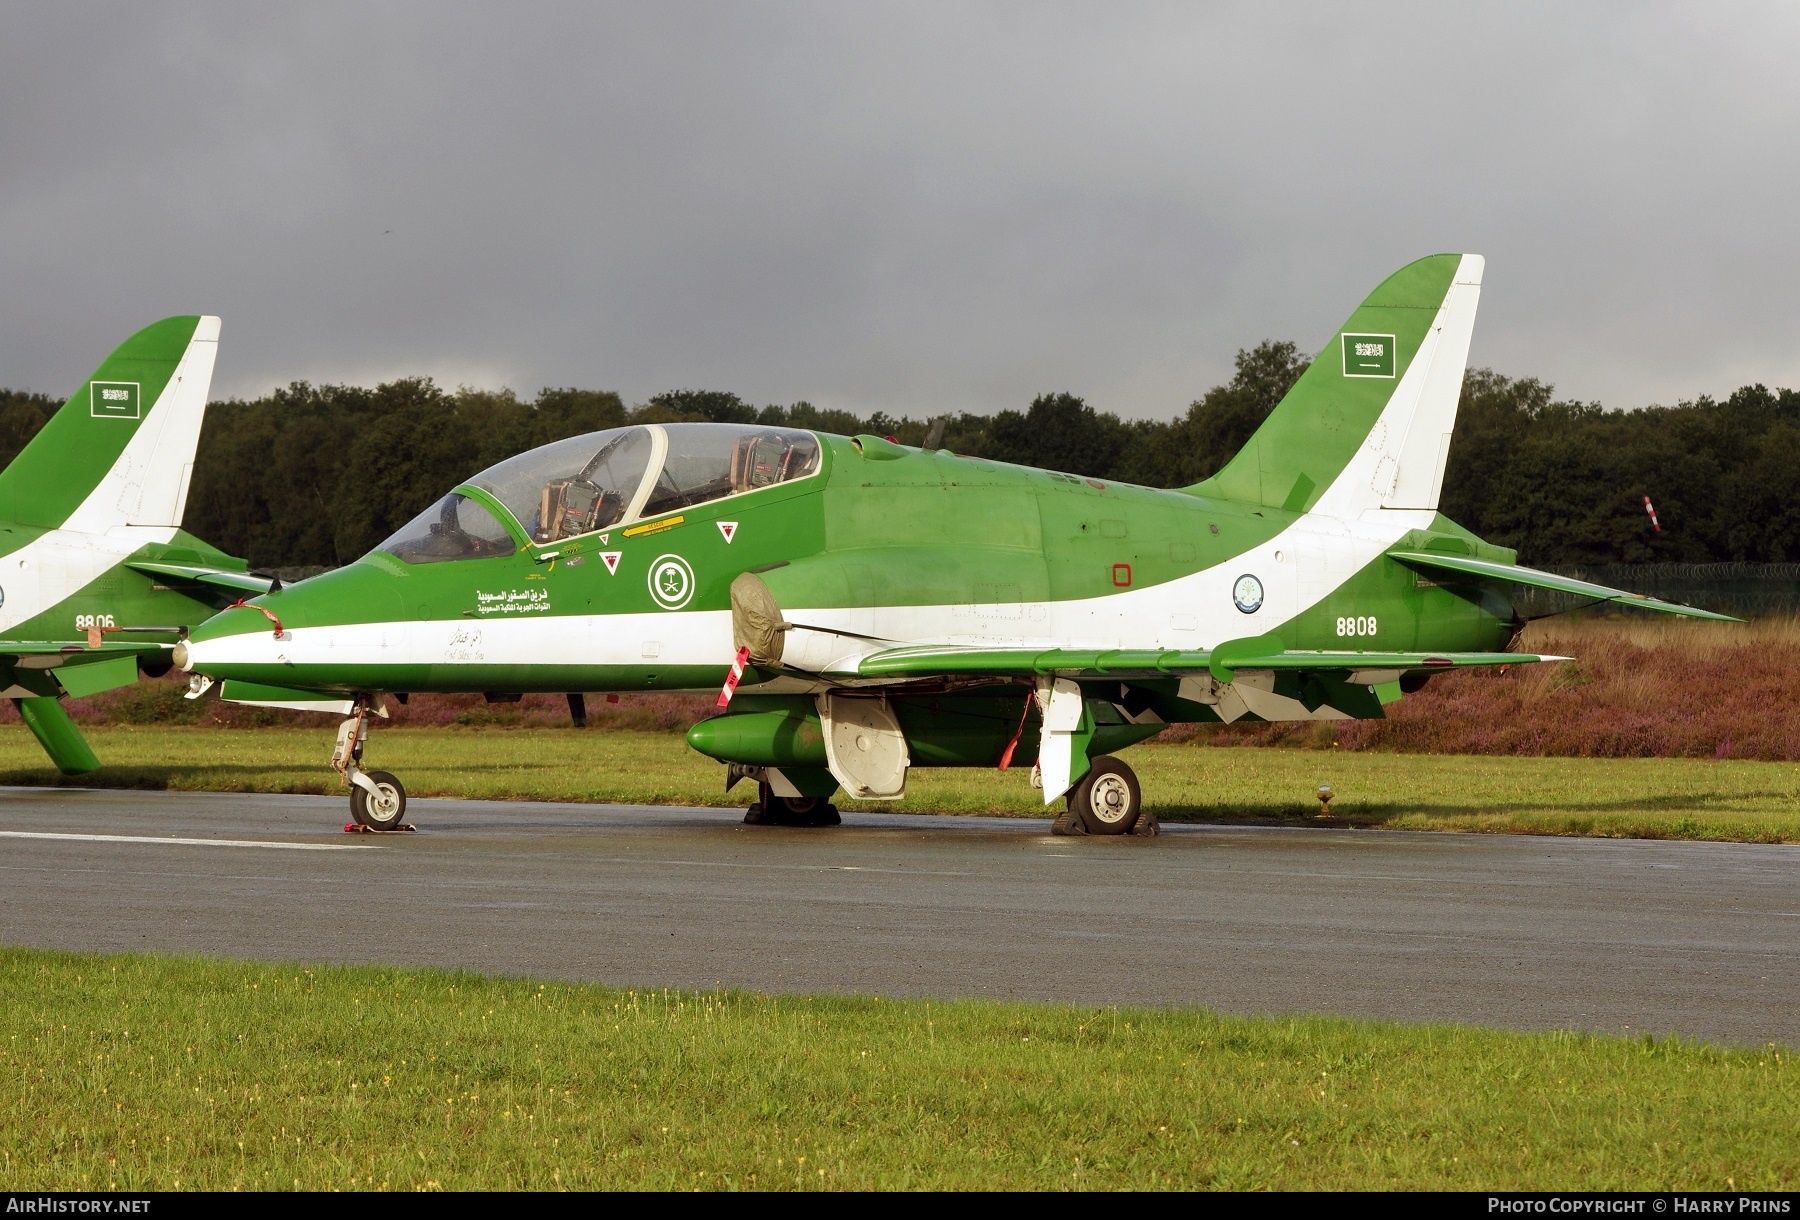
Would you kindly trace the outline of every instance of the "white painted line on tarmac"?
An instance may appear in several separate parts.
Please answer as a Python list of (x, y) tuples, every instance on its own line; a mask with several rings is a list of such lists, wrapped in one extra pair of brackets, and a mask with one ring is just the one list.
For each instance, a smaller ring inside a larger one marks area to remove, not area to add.
[(372, 845), (194, 838), (114, 835), (109, 834), (0, 831), (0, 837), (20, 839), (151, 844), (197, 846), (210, 846), (319, 851), (349, 850), (354, 851), (370, 849)]

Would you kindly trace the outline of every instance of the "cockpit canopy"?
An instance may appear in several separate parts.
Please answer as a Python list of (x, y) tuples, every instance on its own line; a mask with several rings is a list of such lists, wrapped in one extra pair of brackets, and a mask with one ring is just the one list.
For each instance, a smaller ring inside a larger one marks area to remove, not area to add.
[[(748, 425), (695, 423), (645, 425), (594, 432), (545, 445), (499, 463), (466, 481), (505, 507), (531, 542), (542, 545), (810, 476), (820, 468), (820, 447), (814, 434), (794, 429)], [(482, 501), (456, 490), (429, 508), (377, 548), (413, 564), (508, 554), (517, 549), (511, 534)]]

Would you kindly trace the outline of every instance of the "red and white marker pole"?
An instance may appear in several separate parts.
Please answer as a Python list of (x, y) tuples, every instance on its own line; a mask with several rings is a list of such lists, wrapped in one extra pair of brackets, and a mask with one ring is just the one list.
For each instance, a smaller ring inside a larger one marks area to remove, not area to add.
[(1652, 524), (1654, 531), (1658, 533), (1662, 532), (1658, 518), (1650, 497), (1646, 495), (1642, 497), (1645, 510)]
[(726, 678), (716, 705), (716, 710), (724, 710), (728, 706), (743, 675), (751, 651), (746, 645), (738, 649), (731, 669)]

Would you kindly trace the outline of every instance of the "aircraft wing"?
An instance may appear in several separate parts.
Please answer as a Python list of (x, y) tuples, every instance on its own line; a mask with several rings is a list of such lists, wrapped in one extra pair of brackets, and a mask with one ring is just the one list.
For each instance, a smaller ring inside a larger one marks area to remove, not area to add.
[(141, 658), (169, 650), (170, 645), (148, 642), (101, 641), (97, 643), (83, 644), (53, 641), (0, 641), (0, 659), (8, 663), (7, 694), (13, 696), (56, 694), (58, 687), (72, 697), (83, 698), (137, 682)]
[(128, 560), (125, 566), (143, 574), (202, 584), (244, 593), (267, 594), (272, 584), (270, 578), (256, 576), (246, 572), (190, 564)]
[(1533, 569), (1465, 556), (1426, 552), (1388, 552), (1388, 557), (1428, 574), (1448, 574), (1480, 581), (1514, 584), (1582, 596), (1684, 616), (1731, 622), (1745, 621), (1734, 617)]
[[(1267, 637), (1256, 637), (1207, 650), (1081, 650), (940, 645), (904, 646), (881, 649), (849, 658), (830, 671), (828, 676), (904, 680), (934, 677), (969, 676), (1157, 677), (1209, 672), (1221, 681), (1230, 681), (1234, 671), (1260, 669), (1349, 671), (1380, 675), (1410, 671), (1555, 661), (1569, 658), (1506, 652), (1425, 652), (1288, 650)], [(1370, 682), (1391, 680), (1372, 676)]]
[(128, 641), (104, 641), (97, 646), (69, 641), (0, 641), (0, 658), (55, 655), (84, 656), (98, 652), (118, 654), (145, 655), (170, 649), (173, 645), (154, 642)]

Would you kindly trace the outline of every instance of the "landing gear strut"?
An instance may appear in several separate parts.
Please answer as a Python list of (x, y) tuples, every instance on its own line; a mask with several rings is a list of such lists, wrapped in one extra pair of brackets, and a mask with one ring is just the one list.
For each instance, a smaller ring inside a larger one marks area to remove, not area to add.
[(351, 814), (355, 823), (375, 831), (385, 831), (399, 828), (406, 809), (407, 797), (399, 779), (384, 771), (362, 771), (360, 765), (368, 732), (369, 704), (359, 699), (355, 713), (340, 726), (331, 763), (349, 789)]

